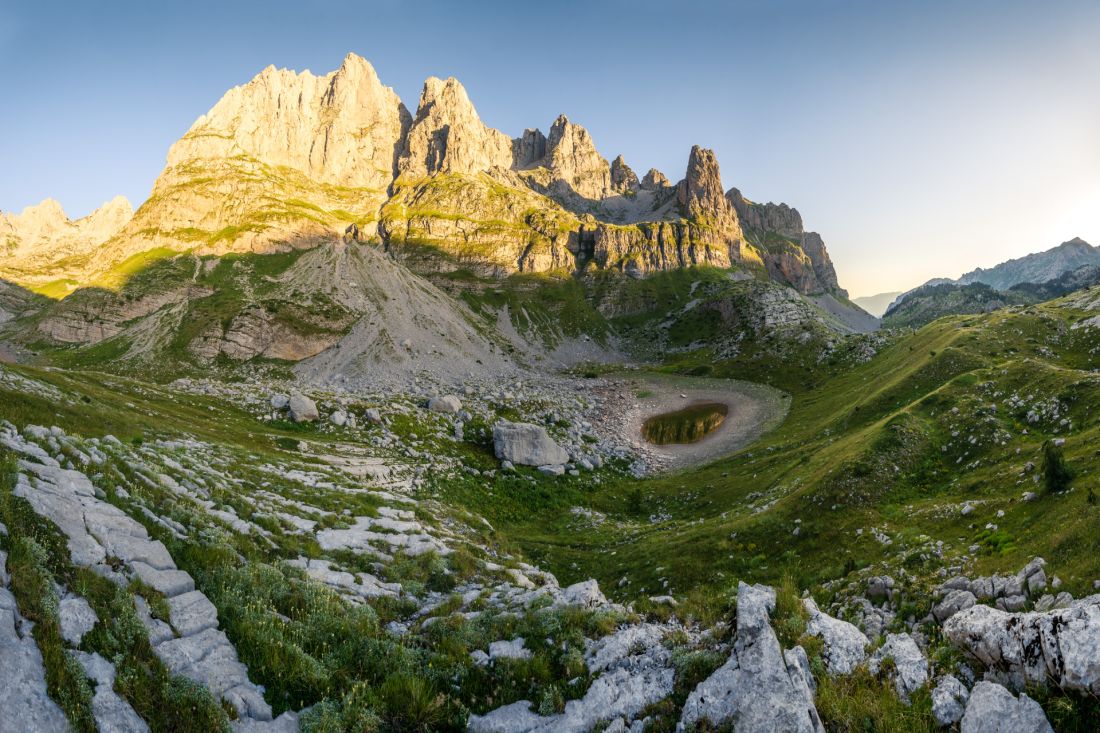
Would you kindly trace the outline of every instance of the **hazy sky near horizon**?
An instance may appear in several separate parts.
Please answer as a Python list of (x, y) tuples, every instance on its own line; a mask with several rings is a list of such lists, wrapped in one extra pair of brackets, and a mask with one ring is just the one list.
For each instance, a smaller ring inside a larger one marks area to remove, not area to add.
[(1055, 245), (1074, 236), (1100, 243), (1100, 1), (928, 0), (921, 2), (814, 0), (478, 2), (338, 2), (334, 0), (245, 2), (67, 2), (6, 0), (0, 7), (0, 76), (7, 101), (0, 119), (0, 210), (18, 210), (52, 195), (76, 219), (120, 192), (137, 205), (147, 197), (171, 144), (230, 87), (246, 82), (268, 64), (322, 74), (337, 68), (349, 50), (366, 57), (413, 111), (426, 76), (455, 76), (465, 85), (484, 122), (514, 136), (527, 127), (546, 129), (560, 112), (588, 128), (605, 158), (622, 153), (639, 175), (655, 166), (675, 181), (682, 177), (691, 144), (715, 148), (726, 187), (736, 186), (753, 201), (786, 201), (800, 210), (808, 228), (823, 233), (842, 283), (855, 296), (909, 288), (935, 276), (949, 276)]

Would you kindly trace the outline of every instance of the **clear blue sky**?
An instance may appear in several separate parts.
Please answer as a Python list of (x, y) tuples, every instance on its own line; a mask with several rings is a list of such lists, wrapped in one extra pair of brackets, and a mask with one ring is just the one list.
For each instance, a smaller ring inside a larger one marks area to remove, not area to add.
[(738, 186), (749, 198), (790, 202), (826, 238), (844, 285), (857, 295), (907, 288), (935, 275), (954, 275), (1079, 236), (1100, 245), (1100, 1), (939, 0), (916, 2), (810, 0), (546, 2), (186, 2), (169, 9), (159, 2), (7, 2), (0, 5), (0, 69), (5, 105), (0, 118), (0, 209), (17, 210), (53, 195), (75, 219), (120, 192), (137, 205), (147, 196), (171, 144), (230, 87), (245, 82), (268, 64), (323, 73), (335, 69), (349, 50), (361, 54), (413, 109), (424, 77), (454, 75), (466, 85), (485, 122), (513, 135), (532, 125), (545, 129), (561, 111), (588, 128), (606, 158), (622, 153), (639, 173), (656, 166), (674, 180), (682, 176), (689, 148), (696, 143), (716, 149), (726, 186)]

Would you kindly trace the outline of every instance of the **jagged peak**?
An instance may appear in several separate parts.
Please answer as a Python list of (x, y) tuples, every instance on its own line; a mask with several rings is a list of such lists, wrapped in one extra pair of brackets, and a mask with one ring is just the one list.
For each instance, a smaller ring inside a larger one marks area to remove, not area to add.
[(637, 175), (626, 162), (622, 154), (620, 154), (612, 161), (610, 170), (611, 176), (611, 185), (614, 190), (621, 193), (629, 191), (634, 191), (638, 189), (640, 185)]
[(668, 188), (672, 185), (668, 177), (656, 168), (650, 168), (643, 178), (640, 184), (641, 188), (647, 190), (656, 190), (662, 188)]
[(68, 221), (68, 217), (59, 201), (52, 197), (48, 197), (36, 204), (30, 205), (24, 208), (21, 213), (16, 216), (23, 218), (46, 218), (46, 217)]

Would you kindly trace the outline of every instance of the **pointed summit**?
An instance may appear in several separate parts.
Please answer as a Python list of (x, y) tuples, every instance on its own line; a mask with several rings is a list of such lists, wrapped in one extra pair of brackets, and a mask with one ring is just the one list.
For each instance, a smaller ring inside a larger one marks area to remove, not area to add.
[(548, 165), (556, 185), (588, 199), (602, 199), (611, 193), (610, 165), (598, 152), (587, 130), (581, 126), (571, 123), (563, 113), (554, 122), (547, 137), (547, 151)]
[(425, 82), (415, 118), (409, 131), (398, 167), (401, 175), (416, 178), (440, 172), (474, 174), (497, 167), (507, 169), (511, 167), (513, 161), (512, 140), (503, 133), (488, 127), (481, 121), (464, 87), (453, 77), (443, 80), (431, 76)]
[(640, 186), (638, 177), (625, 161), (624, 157), (621, 154), (612, 161), (610, 174), (612, 188), (619, 193), (624, 193), (638, 190)]

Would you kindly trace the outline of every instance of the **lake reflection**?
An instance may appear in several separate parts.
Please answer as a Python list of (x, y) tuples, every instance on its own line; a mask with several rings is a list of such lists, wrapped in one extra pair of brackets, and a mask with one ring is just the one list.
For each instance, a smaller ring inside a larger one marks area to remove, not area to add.
[(659, 445), (692, 443), (700, 440), (721, 426), (728, 413), (728, 405), (721, 403), (710, 402), (691, 405), (682, 409), (653, 416), (647, 419), (642, 426), (642, 434), (648, 442)]

